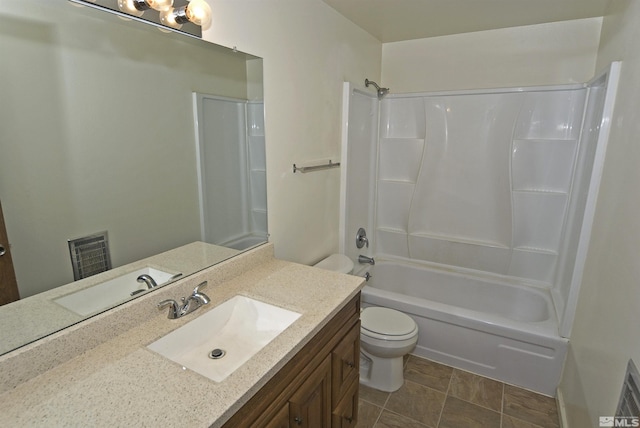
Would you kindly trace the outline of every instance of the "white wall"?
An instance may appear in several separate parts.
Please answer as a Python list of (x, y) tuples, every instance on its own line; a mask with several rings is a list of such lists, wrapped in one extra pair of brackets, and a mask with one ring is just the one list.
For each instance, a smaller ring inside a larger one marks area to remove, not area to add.
[(640, 38), (640, 2), (629, 0), (613, 0), (603, 21), (602, 35), (596, 67), (601, 68), (614, 60), (622, 60), (621, 78), (591, 242), (571, 338), (571, 351), (566, 364), (560, 391), (566, 405), (569, 427), (598, 426), (598, 416), (613, 415), (617, 404), (628, 359), (632, 359), (640, 366), (640, 338), (638, 334), (640, 323), (640, 201), (637, 194), (640, 183), (640, 110), (637, 103), (640, 98), (640, 52), (637, 42)]
[(478, 88), (525, 86), (583, 82), (593, 77), (602, 18), (585, 19), (477, 32), (383, 44), (382, 85), (397, 93)]
[(303, 263), (313, 263), (328, 254), (338, 250), (338, 224), (340, 171), (336, 169), (304, 174), (291, 172), (293, 163), (301, 164), (318, 159), (340, 159), (342, 81), (363, 81), (367, 77), (375, 80), (380, 78), (381, 44), (376, 39), (357, 27), (320, 0), (209, 0), (213, 11), (213, 22), (211, 28), (203, 34), (205, 39), (263, 57), (267, 164), (268, 215), (269, 229), (277, 257)]

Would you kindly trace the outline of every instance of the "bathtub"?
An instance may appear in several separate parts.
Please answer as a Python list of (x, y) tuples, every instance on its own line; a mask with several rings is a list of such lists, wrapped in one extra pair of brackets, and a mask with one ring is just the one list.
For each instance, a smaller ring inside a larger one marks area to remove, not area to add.
[(417, 264), (401, 260), (381, 260), (357, 273), (363, 277), (367, 271), (371, 276), (362, 292), (362, 306), (383, 306), (401, 311), (412, 317), (419, 326), (418, 344), (412, 354), (550, 396), (555, 396), (568, 346), (568, 340), (559, 336), (554, 306), (548, 289), (482, 273), (475, 274), (455, 268)]

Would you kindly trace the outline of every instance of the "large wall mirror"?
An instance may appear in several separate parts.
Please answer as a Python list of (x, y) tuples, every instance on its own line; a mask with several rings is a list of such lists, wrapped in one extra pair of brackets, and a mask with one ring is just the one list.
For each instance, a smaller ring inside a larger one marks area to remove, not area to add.
[[(126, 21), (115, 15), (62, 0), (0, 0), (0, 199), (20, 300), (0, 306), (0, 355), (111, 307), (109, 302), (81, 313), (70, 310), (55, 300), (121, 276), (136, 268), (160, 268), (175, 280), (226, 259), (267, 240), (262, 77), (262, 59), (137, 21)], [(75, 281), (69, 241), (79, 242), (97, 235), (102, 246), (106, 242), (112, 270)], [(142, 292), (148, 284), (135, 282)], [(186, 254), (187, 261), (176, 261)]]

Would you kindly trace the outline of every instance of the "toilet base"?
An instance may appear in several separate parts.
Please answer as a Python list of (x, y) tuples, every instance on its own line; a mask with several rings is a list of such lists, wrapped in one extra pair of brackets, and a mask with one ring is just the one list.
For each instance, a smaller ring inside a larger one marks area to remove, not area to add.
[(404, 361), (403, 356), (388, 358), (382, 358), (374, 356), (367, 352), (361, 349), (361, 351), (371, 362), (366, 365), (361, 365), (362, 369), (360, 375), (360, 383), (369, 387), (386, 392), (392, 392), (396, 391), (402, 387), (404, 383), (403, 368), (404, 370)]

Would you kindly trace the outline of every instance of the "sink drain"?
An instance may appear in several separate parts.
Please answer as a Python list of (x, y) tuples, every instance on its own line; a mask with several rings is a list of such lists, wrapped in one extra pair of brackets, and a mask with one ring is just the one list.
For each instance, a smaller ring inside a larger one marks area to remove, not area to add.
[(210, 359), (219, 359), (225, 356), (226, 352), (224, 350), (217, 348), (213, 350), (208, 354), (208, 355)]

